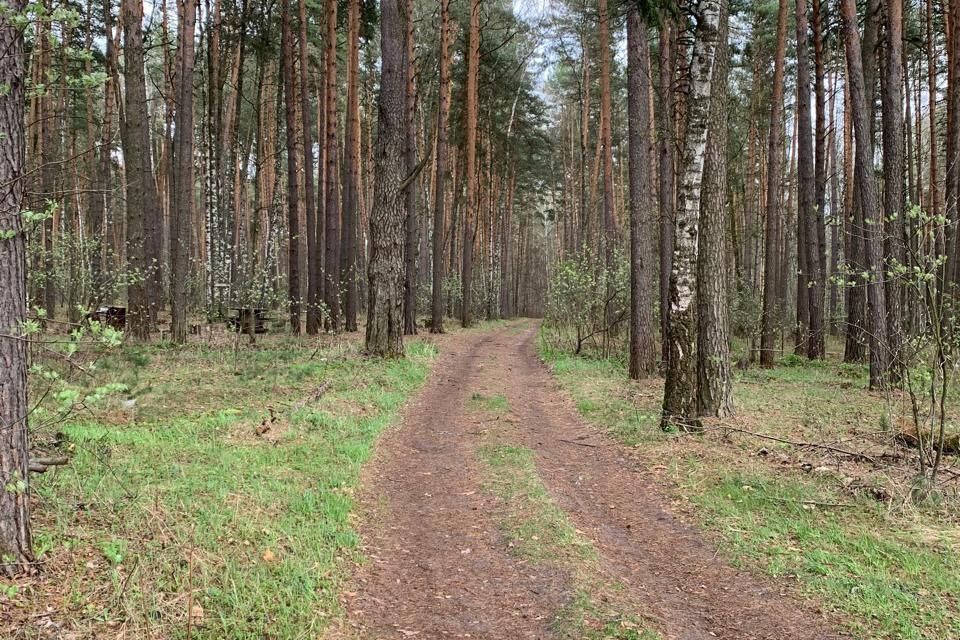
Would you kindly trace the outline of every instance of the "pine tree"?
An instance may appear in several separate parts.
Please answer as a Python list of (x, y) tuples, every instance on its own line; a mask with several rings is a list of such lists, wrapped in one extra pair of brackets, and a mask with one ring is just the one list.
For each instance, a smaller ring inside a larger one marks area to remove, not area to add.
[(403, 183), (406, 176), (403, 154), (404, 144), (404, 113), (406, 78), (403, 62), (405, 37), (405, 24), (402, 0), (384, 0), (381, 4), (381, 82), (377, 101), (378, 111), (377, 141), (374, 156), (374, 198), (370, 221), (370, 259), (368, 273), (369, 298), (366, 333), (366, 350), (373, 355), (385, 357), (403, 356), (403, 235), (405, 212)]
[[(27, 317), (26, 264), (26, 245), (21, 212), (25, 147), (24, 115), (25, 101), (24, 42), (23, 29), (12, 21), (24, 11), (25, 3), (21, 0), (11, 0), (0, 15), (0, 46), (5, 53), (0, 58), (0, 82), (8, 89), (0, 94), (0, 182), (7, 186), (5, 197), (0, 200), (0, 229), (5, 230), (0, 242), (0, 333), (10, 336), (18, 336)], [(0, 421), (6, 432), (0, 440), (0, 474), (4, 480), (4, 488), (0, 493), (0, 575), (7, 577), (35, 570), (30, 522), (27, 374), (28, 363), (27, 342), (13, 337), (0, 337), (0, 384), (4, 397), (0, 404)]]

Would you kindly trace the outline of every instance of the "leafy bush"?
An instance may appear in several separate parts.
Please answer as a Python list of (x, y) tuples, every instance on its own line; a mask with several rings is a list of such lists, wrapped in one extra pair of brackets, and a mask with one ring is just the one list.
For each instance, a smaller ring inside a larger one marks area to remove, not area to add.
[(629, 296), (629, 269), (625, 257), (618, 253), (609, 267), (604, 264), (604, 259), (586, 250), (560, 263), (555, 269), (548, 289), (545, 313), (545, 339), (557, 348), (579, 354), (586, 348), (597, 351), (605, 358), (619, 349), (626, 332), (621, 329), (628, 312)]
[(730, 328), (733, 335), (747, 340), (759, 338), (762, 316), (762, 299), (759, 292), (743, 288), (737, 288), (732, 298), (730, 321)]

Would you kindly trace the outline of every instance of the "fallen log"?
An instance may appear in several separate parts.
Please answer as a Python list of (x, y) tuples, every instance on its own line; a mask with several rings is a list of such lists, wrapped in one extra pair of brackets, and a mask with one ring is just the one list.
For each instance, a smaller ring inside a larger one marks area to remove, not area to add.
[(50, 467), (66, 465), (69, 461), (69, 459), (65, 457), (46, 457), (44, 458), (39, 458), (31, 459), (29, 463), (29, 471), (33, 473), (45, 473)]

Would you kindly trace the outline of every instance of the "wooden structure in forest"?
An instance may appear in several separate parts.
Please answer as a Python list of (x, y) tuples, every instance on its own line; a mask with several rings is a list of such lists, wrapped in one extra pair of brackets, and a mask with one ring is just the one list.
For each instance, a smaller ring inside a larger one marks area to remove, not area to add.
[(232, 314), (226, 319), (227, 327), (235, 331), (241, 331), (248, 332), (251, 325), (253, 325), (254, 333), (259, 334), (267, 333), (267, 322), (268, 318), (265, 309), (257, 308), (231, 308)]
[(118, 330), (123, 331), (126, 326), (126, 307), (104, 306), (88, 313), (86, 317), (87, 320), (100, 322), (103, 325), (111, 327)]

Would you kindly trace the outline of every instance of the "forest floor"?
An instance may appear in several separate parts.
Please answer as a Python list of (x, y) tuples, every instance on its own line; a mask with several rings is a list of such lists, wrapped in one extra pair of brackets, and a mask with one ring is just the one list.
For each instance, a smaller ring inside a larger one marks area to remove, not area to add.
[[(901, 399), (866, 393), (863, 369), (830, 361), (808, 365), (786, 356), (775, 369), (737, 372), (737, 418), (694, 435), (666, 434), (658, 426), (661, 380), (628, 381), (621, 362), (577, 357), (550, 347), (536, 321), (517, 320), (411, 339), (406, 360), (384, 361), (363, 357), (357, 336), (263, 336), (255, 346), (221, 329), (186, 345), (131, 345), (101, 355), (79, 380), (90, 398), (68, 416), (56, 414), (56, 392), (38, 375), (33, 398), (46, 398), (31, 421), (33, 450), (71, 460), (34, 479), (34, 525), (40, 573), (17, 581), (0, 581), (0, 639), (241, 639), (245, 640), (437, 638), (704, 639), (799, 638), (944, 639), (960, 637), (960, 535), (956, 470), (944, 475), (941, 499), (916, 506), (909, 500), (911, 451), (890, 443), (890, 416)], [(783, 441), (823, 443), (865, 454), (852, 456)], [(119, 396), (96, 391), (118, 383), (126, 390)]]

